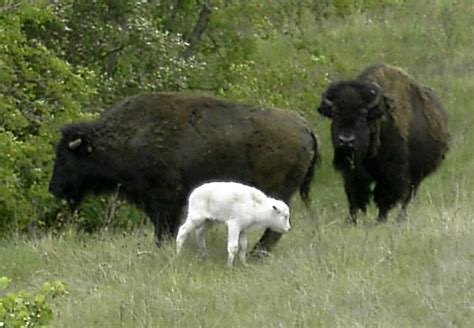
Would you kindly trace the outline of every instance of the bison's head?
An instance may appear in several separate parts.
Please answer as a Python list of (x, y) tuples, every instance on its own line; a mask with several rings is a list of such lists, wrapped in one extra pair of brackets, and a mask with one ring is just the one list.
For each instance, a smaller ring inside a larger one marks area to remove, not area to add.
[(66, 199), (73, 209), (75, 208), (81, 201), (87, 190), (87, 181), (91, 176), (91, 162), (90, 158), (93, 152), (93, 147), (91, 142), (89, 133), (90, 127), (85, 123), (69, 125), (62, 129), (62, 137), (56, 147), (56, 157), (53, 172), (49, 186), (49, 191), (57, 197)]
[(332, 119), (331, 130), (332, 141), (334, 149), (334, 164), (336, 169), (355, 168), (361, 160), (365, 158), (369, 152), (370, 144), (370, 125), (384, 114), (385, 107), (383, 105), (383, 94), (380, 86), (372, 82), (355, 80), (336, 83), (329, 86), (323, 95), (321, 104), (318, 110), (319, 113)]

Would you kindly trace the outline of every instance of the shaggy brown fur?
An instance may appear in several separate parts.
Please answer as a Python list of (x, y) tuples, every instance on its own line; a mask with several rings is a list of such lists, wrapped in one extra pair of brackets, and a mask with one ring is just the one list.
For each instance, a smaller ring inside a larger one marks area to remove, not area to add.
[(437, 169), (449, 148), (450, 135), (447, 126), (446, 114), (440, 101), (432, 90), (418, 83), (401, 69), (388, 65), (383, 64), (367, 67), (356, 79), (331, 84), (324, 93), (318, 112), (333, 119), (331, 127), (332, 142), (334, 147), (334, 167), (343, 174), (345, 190), (348, 198), (351, 219), (355, 222), (358, 209), (364, 211), (372, 194), (379, 209), (378, 221), (385, 221), (388, 211), (396, 204), (401, 202), (403, 217), (407, 206), (422, 180)]
[(446, 117), (437, 108), (442, 105), (440, 101), (431, 89), (420, 84), (400, 68), (385, 64), (369, 66), (368, 68), (358, 75), (357, 80), (371, 81), (376, 83), (383, 89), (387, 108), (387, 114), (392, 117), (403, 139), (407, 140), (409, 137), (409, 125), (412, 120), (412, 111), (414, 110), (413, 97), (417, 95), (423, 104), (420, 107), (429, 123), (429, 131), (433, 138), (446, 144), (450, 137), (449, 132), (445, 123)]
[[(129, 200), (143, 208), (154, 222), (156, 236), (159, 241), (165, 233), (175, 233), (179, 223), (179, 217), (190, 190), (204, 182), (215, 180), (233, 180), (254, 186), (269, 195), (287, 202), (298, 187), (304, 200), (308, 199), (309, 187), (318, 158), (316, 137), (304, 119), (294, 112), (239, 104), (212, 97), (182, 93), (148, 93), (128, 98), (109, 109), (96, 121), (68, 125), (62, 130), (63, 135), (58, 147), (54, 171), (50, 186), (53, 194), (67, 199), (77, 205), (85, 194), (113, 191), (119, 186), (121, 191)], [(277, 241), (280, 235), (267, 230), (259, 245), (267, 251)]]

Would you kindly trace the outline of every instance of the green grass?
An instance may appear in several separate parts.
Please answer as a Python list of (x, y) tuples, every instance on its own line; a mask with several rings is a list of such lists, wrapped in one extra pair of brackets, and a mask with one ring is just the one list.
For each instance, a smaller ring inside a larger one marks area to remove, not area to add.
[[(34, 290), (47, 280), (60, 279), (69, 285), (69, 295), (54, 300), (54, 327), (238, 327), (470, 327), (474, 325), (474, 236), (473, 232), (474, 160), (474, 122), (472, 93), (474, 89), (473, 6), (472, 1), (426, 0), (388, 8), (372, 14), (358, 14), (325, 22), (324, 29), (319, 26), (309, 26), (302, 32), (310, 43), (322, 45), (321, 52), (333, 56), (334, 72), (340, 69), (344, 77), (353, 77), (356, 72), (374, 62), (383, 61), (401, 66), (439, 93), (449, 113), (453, 140), (451, 150), (439, 171), (422, 184), (418, 196), (409, 208), (408, 221), (401, 223), (374, 224), (376, 211), (373, 205), (358, 227), (349, 225), (344, 221), (347, 211), (341, 180), (330, 165), (332, 155), (328, 135), (329, 121), (311, 120), (322, 141), (323, 165), (316, 175), (310, 209), (304, 208), (297, 197), (293, 202), (293, 230), (283, 237), (270, 258), (265, 261), (252, 261), (245, 267), (225, 268), (225, 230), (221, 227), (212, 228), (207, 237), (211, 257), (206, 260), (199, 259), (195, 241), (189, 239), (182, 257), (176, 257), (173, 240), (160, 249), (154, 247), (150, 226), (143, 232), (86, 235), (70, 232), (57, 236), (41, 236), (36, 239), (17, 238), (0, 242), (0, 274), (14, 278), (8, 290)], [(253, 243), (259, 237), (256, 233), (251, 235)]]
[[(208, 239), (211, 256), (206, 260), (199, 259), (194, 241), (190, 240), (182, 257), (176, 257), (173, 242), (158, 250), (151, 241), (151, 232), (146, 236), (137, 232), (126, 236), (105, 233), (91, 237), (71, 234), (58, 238), (45, 236), (35, 241), (18, 239), (13, 245), (2, 245), (0, 271), (15, 279), (10, 289), (35, 288), (46, 280), (61, 279), (69, 285), (70, 294), (55, 301), (56, 316), (54, 327), (157, 327), (213, 327), (227, 324), (231, 326), (294, 327), (337, 327), (446, 327), (453, 326), (466, 327), (474, 321), (473, 302), (474, 243), (470, 215), (472, 207), (468, 198), (459, 197), (454, 201), (440, 197), (436, 200), (426, 194), (413, 204), (408, 221), (399, 225), (393, 222), (376, 226), (369, 218), (357, 227), (348, 226), (342, 219), (344, 211), (338, 208), (298, 209), (294, 218), (294, 229), (282, 239), (273, 255), (264, 262), (254, 261), (230, 270), (225, 268), (225, 232), (220, 226), (210, 231)], [(23, 267), (22, 275), (16, 275), (18, 269), (7, 265), (14, 262)]]

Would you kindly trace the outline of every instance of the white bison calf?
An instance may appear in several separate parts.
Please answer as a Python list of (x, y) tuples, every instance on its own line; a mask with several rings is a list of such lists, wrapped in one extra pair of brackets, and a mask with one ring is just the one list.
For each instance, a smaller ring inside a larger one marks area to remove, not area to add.
[(179, 255), (188, 234), (195, 229), (197, 239), (202, 256), (206, 257), (206, 249), (204, 235), (209, 226), (215, 221), (225, 223), (227, 227), (228, 239), (227, 247), (228, 255), (227, 265), (232, 266), (237, 252), (242, 263), (245, 263), (247, 243), (246, 233), (247, 229), (268, 228), (282, 234), (290, 230), (289, 209), (285, 202), (268, 197), (261, 191), (253, 187), (234, 182), (211, 182), (202, 185), (193, 190), (189, 197), (187, 217), (185, 223), (180, 227), (177, 237), (177, 251)]

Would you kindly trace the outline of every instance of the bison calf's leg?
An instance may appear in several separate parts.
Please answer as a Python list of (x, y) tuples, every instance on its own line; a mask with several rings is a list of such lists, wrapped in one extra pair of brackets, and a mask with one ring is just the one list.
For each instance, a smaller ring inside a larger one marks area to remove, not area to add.
[(211, 224), (207, 219), (201, 226), (197, 227), (195, 231), (196, 239), (197, 240), (201, 255), (202, 259), (207, 257), (207, 252), (205, 239), (204, 235), (211, 225)]
[(177, 253), (180, 254), (181, 251), (184, 243), (187, 238), (188, 235), (194, 227), (193, 226), (191, 223), (192, 222), (187, 222), (181, 226), (178, 232), (178, 234), (176, 240)]
[(204, 220), (200, 220), (199, 218), (193, 217), (195, 218), (190, 218), (188, 217), (184, 224), (180, 227), (176, 238), (177, 250), (178, 255), (181, 251), (182, 247), (190, 232), (194, 230), (198, 227), (202, 226)]
[(228, 256), (227, 265), (228, 267), (232, 267), (234, 262), (235, 257), (239, 249), (239, 245), (240, 229), (236, 224), (231, 221), (227, 222), (228, 237), (227, 246)]
[(246, 233), (242, 231), (240, 234), (239, 241), (239, 258), (241, 263), (244, 264), (246, 263), (246, 259), (247, 241)]

